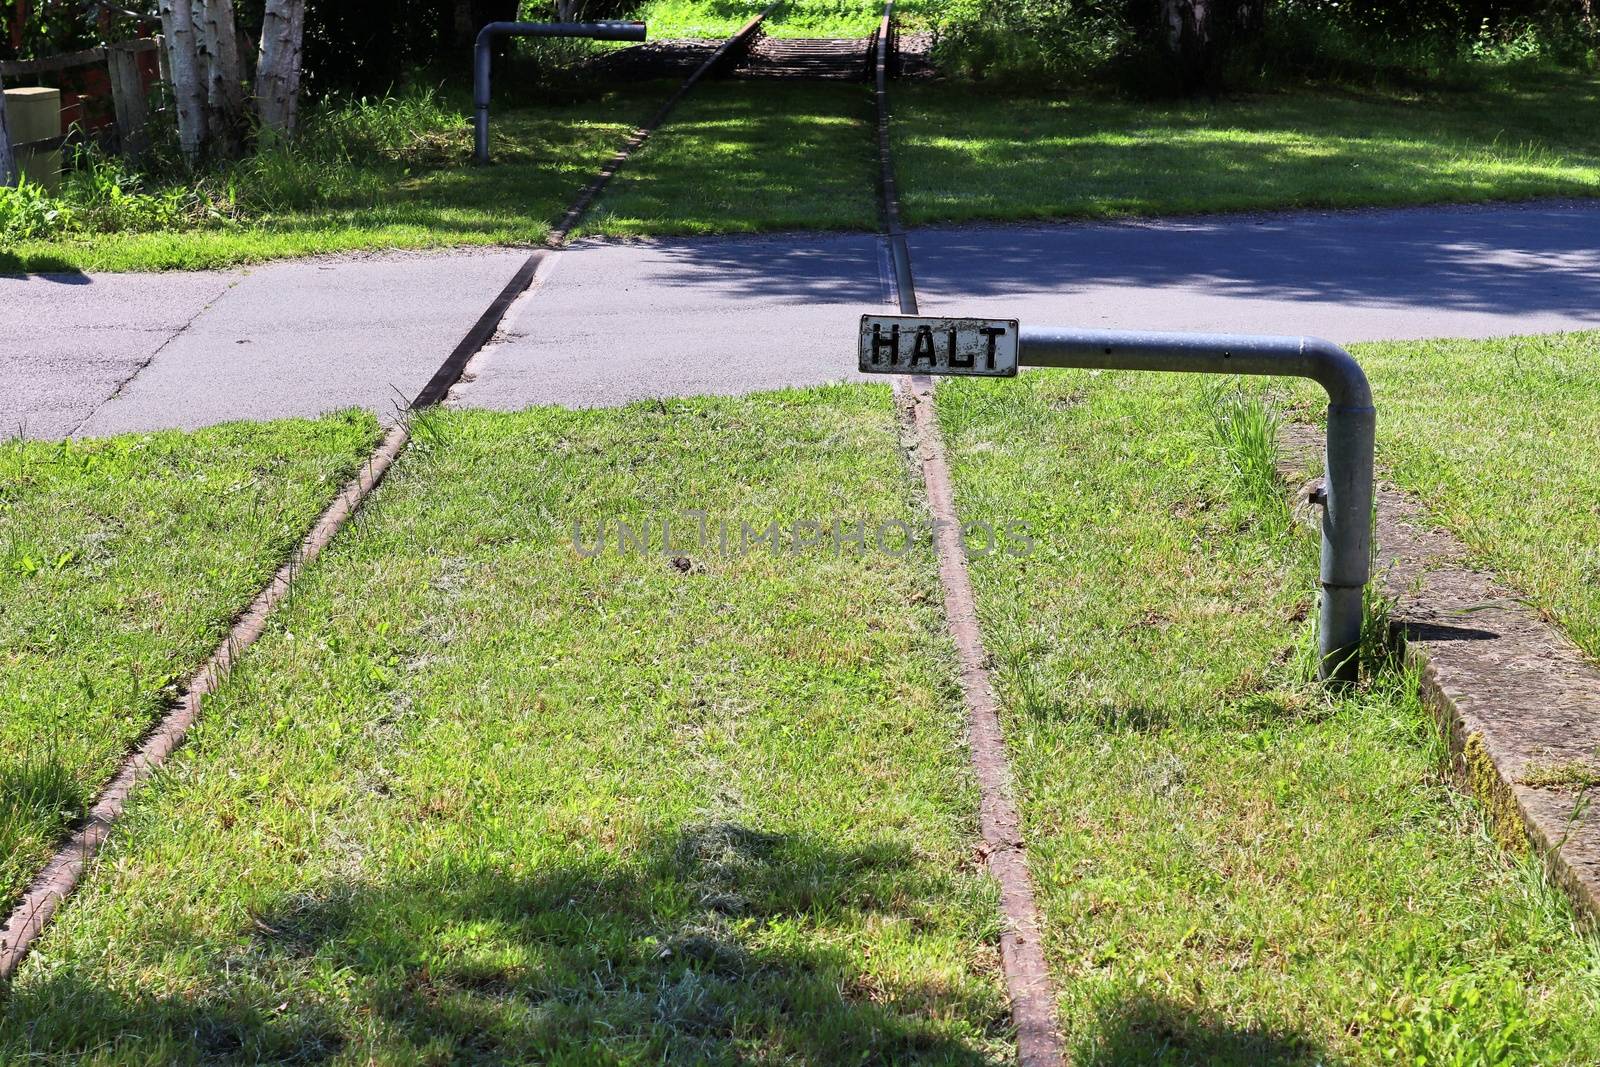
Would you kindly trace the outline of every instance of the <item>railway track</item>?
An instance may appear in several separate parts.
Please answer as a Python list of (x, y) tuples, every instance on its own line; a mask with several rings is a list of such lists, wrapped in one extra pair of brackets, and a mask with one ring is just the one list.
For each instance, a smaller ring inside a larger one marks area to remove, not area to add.
[[(411, 440), (409, 419), (401, 419), (365, 459), (361, 473), (344, 486), (295, 551), (235, 621), (220, 644), (186, 681), (181, 697), (127, 755), (84, 818), (53, 855), (0, 927), (0, 984), (9, 982), (66, 898), (77, 889), (91, 861), (109, 835), (135, 788), (166, 762), (199, 717), (205, 698), (215, 691), (247, 649), (261, 636), (274, 609), (289, 596), (296, 573), (319, 555), (358, 510)], [(408, 406), (413, 413), (442, 403), (473, 355), (492, 338), (512, 303), (530, 287), (544, 258), (566, 245), (574, 228), (621, 167), (665, 123), (677, 105), (705, 79), (726, 68), (752, 43), (762, 22), (783, 0), (775, 0), (709, 54), (576, 196), (546, 240), (544, 248), (533, 251)]]
[[(985, 665), (987, 659), (977, 625), (948, 467), (933, 410), (933, 381), (926, 378), (896, 379), (896, 406), (906, 428), (917, 440), (920, 472), (930, 513), (943, 524), (936, 545), (947, 620), (956, 645), (967, 715), (972, 766), (980, 788), (983, 850), (1000, 892), (1004, 923), (1000, 953), (1017, 1032), (1019, 1062), (1026, 1067), (1044, 1067), (1064, 1062), (1054, 1001), (1040, 945), (1039, 925), (999, 719)], [(740, 73), (748, 77), (851, 79), (870, 75), (875, 100), (880, 232), (888, 250), (899, 311), (916, 315), (918, 306), (910, 254), (901, 217), (892, 146), (889, 82), (898, 69), (893, 0), (886, 6), (878, 30), (863, 48), (863, 42), (830, 40), (758, 41), (761, 24), (782, 0), (776, 0), (713, 50), (697, 49), (693, 71), (575, 197), (540, 249), (534, 250), (412, 400), (413, 412), (444, 403), (476, 354), (491, 341), (514, 301), (529, 289), (548, 258), (560, 251), (612, 178), (670, 117), (678, 104), (704, 80), (749, 58)], [(180, 746), (209, 696), (263, 631), (274, 609), (288, 596), (297, 571), (314, 560), (351, 518), (411, 441), (409, 420), (400, 420), (368, 458), (363, 471), (342, 490), (295, 552), (243, 613), (203, 666), (189, 678), (182, 698), (127, 757), (86, 818), (51, 859), (0, 930), (0, 982), (8, 982), (65, 899), (77, 888), (98, 848), (106, 841), (131, 793)]]
[[(980, 633), (951, 474), (934, 407), (934, 378), (920, 376), (894, 378), (896, 406), (905, 431), (918, 442), (916, 456), (935, 533), (934, 542), (947, 624), (955, 645), (967, 719), (969, 756), (980, 791), (980, 827), (987, 867), (999, 886), (1003, 925), (1001, 944), (1002, 965), (1017, 1034), (1018, 1060), (1022, 1067), (1058, 1067), (1065, 1062), (1055, 997), (1042, 947), (1040, 918), (1027, 862), (998, 705), (988, 673), (989, 658)], [(901, 215), (892, 143), (892, 117), (888, 85), (897, 65), (894, 0), (888, 0), (876, 37), (873, 75), (879, 172), (880, 224), (892, 267), (900, 314), (917, 315), (919, 311), (910, 253)]]

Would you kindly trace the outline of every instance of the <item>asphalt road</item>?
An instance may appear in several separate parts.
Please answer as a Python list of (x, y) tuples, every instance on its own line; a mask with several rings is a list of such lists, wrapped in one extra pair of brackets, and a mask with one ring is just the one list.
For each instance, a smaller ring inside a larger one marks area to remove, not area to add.
[[(1030, 324), (1314, 334), (1339, 342), (1450, 336), (1493, 336), (1600, 327), (1600, 204), (1547, 204), (1209, 218), (1103, 225), (988, 226), (921, 230), (909, 242), (923, 310), (1012, 317)], [(526, 256), (518, 251), (345, 257), (201, 274), (0, 277), (0, 431), (50, 438), (298, 415), (358, 404), (388, 417), (423, 383)], [(534, 287), (511, 308), (499, 336), (475, 358), (451, 402), (501, 410), (535, 404), (612, 405), (659, 396), (740, 392), (853, 378), (855, 322), (863, 311), (884, 309), (893, 295), (880, 242), (869, 235), (805, 234), (776, 237), (580, 243), (550, 258)]]
[(343, 257), (284, 262), (226, 272), (0, 277), (0, 434), (50, 438), (164, 428), (193, 428), (231, 420), (313, 415), (349, 406), (361, 406), (390, 416), (411, 399), (527, 257), (526, 251)]
[(474, 358), (452, 396), (453, 403), (505, 410), (550, 403), (572, 406), (616, 405), (652, 397), (735, 393), (855, 378), (853, 348), (857, 320), (864, 310), (881, 310), (894, 294), (882, 241), (871, 235), (793, 235), (777, 238), (579, 244), (546, 261), (549, 266), (509, 312), (498, 337)]

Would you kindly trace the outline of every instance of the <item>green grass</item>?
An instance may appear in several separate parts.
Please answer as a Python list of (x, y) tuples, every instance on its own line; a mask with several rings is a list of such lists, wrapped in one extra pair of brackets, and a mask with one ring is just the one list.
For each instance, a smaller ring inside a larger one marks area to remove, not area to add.
[(897, 159), (905, 213), (912, 222), (1098, 217), (1311, 207), (1343, 207), (1594, 195), (1600, 191), (1600, 154), (1591, 132), (1600, 114), (1600, 84), (1593, 76), (1534, 74), (1483, 92), (1402, 97), (1301, 91), (1186, 104), (1140, 103), (1073, 94), (1058, 98), (1012, 97), (953, 84), (902, 84), (895, 89)]
[[(1485, 831), (1479, 810), (1442, 780), (1442, 740), (1414, 693), (1414, 679), (1386, 675), (1345, 699), (1329, 700), (1306, 680), (1315, 570), (1315, 537), (1284, 524), (1280, 507), (1252, 504), (1229, 460), (1260, 451), (1220, 431), (1214, 398), (1194, 378), (1045, 372), (1010, 382), (945, 384), (938, 395), (965, 521), (1029, 520), (1036, 551), (1022, 560), (995, 553), (972, 561), (981, 621), (994, 663), (1046, 930), (1046, 947), (1075, 1061), (1127, 1064), (1499, 1063), (1588, 1064), (1600, 1057), (1600, 947), (1532, 863), (1505, 857)], [(1451, 383), (1463, 403), (1483, 395)]]
[(301, 579), (294, 597), (218, 694), (185, 748), (135, 801), (83, 890), (66, 907), (0, 1007), (0, 1062), (160, 1063), (208, 1061), (457, 1062), (1002, 1062), (1012, 1054), (997, 958), (996, 900), (974, 854), (976, 800), (961, 742), (962, 720), (926, 537), (905, 557), (832, 551), (620, 553), (584, 557), (572, 542), (592, 543), (598, 524), (707, 512), (714, 543), (719, 520), (753, 525), (914, 518), (918, 508), (885, 389), (836, 388), (733, 400), (656, 403), (607, 412), (444, 413), (431, 417), (361, 516)]
[(188, 434), (173, 432), (61, 443), (15, 442), (0, 444), (0, 915), (10, 908), (65, 826), (96, 794), (129, 746), (151, 723), (182, 680), (219, 641), (227, 626), (288, 554), (377, 436), (371, 416), (344, 413), (319, 420), (224, 426)]
[[(1600, 332), (1473, 341), (1400, 342), (1351, 346), (1371, 378), (1379, 411), (1378, 449), (1385, 476), (1421, 497), (1434, 521), (1457, 532), (1479, 562), (1557, 621), (1583, 650), (1600, 661), (1600, 408), (1596, 404), (1596, 384), (1600, 379)], [(1317, 411), (1307, 392), (1307, 407)]]
[(619, 236), (722, 233), (780, 229), (871, 228), (877, 217), (870, 99), (862, 87), (821, 84), (743, 83), (705, 85), (693, 94), (612, 183), (583, 227), (586, 233)]
[[(548, 234), (551, 223), (656, 103), (666, 88), (647, 85), (569, 104), (514, 106), (502, 98), (491, 120), (493, 167), (479, 168), (470, 163), (471, 142), (465, 105), (430, 117), (442, 126), (414, 131), (420, 144), (385, 144), (354, 154), (342, 143), (347, 131), (331, 130), (333, 144), (305, 150), (269, 152), (203, 187), (187, 223), (140, 230), (138, 223), (105, 219), (106, 232), (17, 241), (0, 248), (0, 271), (204, 269), (292, 256), (359, 250), (538, 243)], [(359, 117), (340, 116), (341, 123), (354, 124)]]
[[(752, 526), (915, 519), (921, 507), (884, 389), (842, 386), (745, 398), (643, 404), (619, 411), (434, 414), (357, 521), (310, 570), (169, 767), (138, 795), (95, 870), (0, 1004), (0, 1061), (159, 1063), (226, 1059), (648, 1061), (975, 1062), (1009, 1056), (993, 890), (973, 855), (975, 795), (961, 742), (963, 724), (925, 535), (908, 554), (715, 550), (719, 520)], [(1386, 667), (1361, 689), (1334, 700), (1309, 681), (1315, 543), (1264, 490), (1272, 426), (1257, 386), (1206, 387), (1192, 378), (1056, 372), (942, 386), (939, 403), (966, 521), (1027, 522), (1032, 552), (972, 553), (981, 620), (995, 667), (1052, 967), (1075, 1063), (1593, 1063), (1600, 1051), (1600, 946), (1531, 861), (1506, 856), (1443, 773), (1444, 744), (1407, 678)], [(1451, 432), (1499, 441), (1459, 463), (1511, 484), (1546, 421), (1594, 439), (1577, 381), (1587, 337), (1513, 342), (1519, 372), (1479, 383), (1462, 367), (1448, 402), (1509, 397)], [(1385, 456), (1410, 447), (1385, 395), (1397, 378), (1489, 362), (1479, 349), (1447, 344), (1365, 349), (1386, 415)], [(23, 764), (0, 784), (46, 808), (71, 791), (47, 765)], [(654, 530), (648, 555), (616, 550), (617, 519)], [(660, 552), (660, 517), (676, 518), (673, 550)], [(609, 546), (588, 554), (603, 521)]]
[[(873, 0), (787, 0), (762, 22), (762, 32), (776, 38), (857, 38), (869, 36), (881, 23), (884, 5)], [(647, 22), (651, 39), (688, 38), (727, 38), (767, 6), (767, 0), (648, 0), (633, 16)], [(896, 4), (902, 26), (919, 23), (921, 15), (932, 6), (925, 0)]]
[[(1010, 96), (966, 83), (901, 83), (895, 90), (897, 154), (905, 216), (914, 223), (1117, 216), (1314, 207), (1342, 207), (1594, 195), (1600, 188), (1600, 155), (1589, 133), (1600, 116), (1600, 89), (1592, 76), (1544, 72), (1508, 76), (1481, 90), (1408, 95), (1298, 91), (1183, 104), (1136, 102), (1081, 94), (1052, 98)], [(77, 179), (72, 202), (16, 193), (0, 206), (0, 271), (197, 269), (326, 251), (536, 243), (572, 196), (667, 90), (658, 84), (552, 106), (502, 104), (494, 119), (496, 167), (472, 168), (465, 104), (430, 94), (330, 108), (300, 149), (271, 151), (193, 186), (161, 186), (104, 164)], [(860, 85), (706, 84), (620, 175), (586, 232), (622, 236), (719, 233), (804, 228), (871, 228), (876, 222), (870, 99)], [(822, 32), (823, 9), (794, 7), (774, 32)], [(74, 225), (47, 221), (65, 203)], [(733, 3), (725, 16), (735, 22), (746, 9)]]

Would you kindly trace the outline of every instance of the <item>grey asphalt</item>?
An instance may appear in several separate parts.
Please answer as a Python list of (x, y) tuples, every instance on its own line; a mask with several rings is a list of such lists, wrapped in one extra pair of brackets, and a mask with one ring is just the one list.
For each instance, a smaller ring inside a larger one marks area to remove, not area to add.
[(856, 321), (864, 310), (880, 310), (894, 294), (882, 241), (872, 235), (810, 235), (773, 238), (578, 244), (547, 260), (534, 286), (509, 312), (498, 337), (469, 364), (466, 378), (451, 395), (453, 403), (504, 410), (549, 403), (577, 406), (615, 405), (652, 397), (735, 393), (856, 378), (852, 345)]
[[(1542, 203), (1529, 205), (1197, 218), (1121, 224), (957, 227), (917, 230), (909, 241), (924, 311), (1014, 317), (1031, 324), (1316, 334), (1338, 342), (1451, 336), (1478, 337), (1600, 327), (1600, 204)], [(59, 437), (316, 413), (355, 404), (391, 417), (402, 399), (414, 395), (526, 256), (506, 251), (345, 257), (198, 274), (0, 278), (0, 432)], [(893, 294), (880, 241), (870, 235), (806, 234), (771, 237), (580, 243), (548, 258), (534, 287), (509, 311), (500, 335), (474, 359), (451, 402), (504, 410), (542, 402), (591, 407), (673, 395), (732, 393), (853, 378), (855, 322), (863, 311), (885, 309)]]
[(0, 432), (36, 437), (91, 436), (170, 427), (189, 429), (226, 421), (314, 415), (355, 405), (392, 417), (421, 387), (526, 258), (526, 251), (497, 250), (489, 252), (344, 257), (274, 263), (248, 269), (188, 274), (0, 277)]
[(1600, 204), (1546, 203), (1527, 205), (1201, 218), (1107, 225), (1000, 227), (924, 230), (909, 238), (921, 310), (1016, 318), (1037, 325), (1076, 325), (1099, 328), (1311, 334), (1343, 344), (1367, 340), (1498, 336), (1600, 327)]
[(57, 439), (71, 433), (101, 402), (108, 398), (235, 281), (233, 275), (207, 274), (0, 277), (0, 437), (19, 435)]

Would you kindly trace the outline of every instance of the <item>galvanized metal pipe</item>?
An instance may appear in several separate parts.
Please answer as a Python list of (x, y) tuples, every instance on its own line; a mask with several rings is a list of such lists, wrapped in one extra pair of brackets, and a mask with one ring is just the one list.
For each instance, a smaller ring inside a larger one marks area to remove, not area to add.
[(1370, 577), (1375, 425), (1376, 415), (1368, 380), (1357, 362), (1338, 345), (1310, 337), (1112, 331), (1023, 326), (1019, 333), (1019, 363), (1025, 366), (1216, 373), (1305, 377), (1322, 385), (1329, 397), (1326, 449), (1326, 496), (1322, 525), (1319, 626), (1319, 672), (1324, 681), (1355, 681), (1363, 615), (1363, 591)]
[(474, 48), (475, 162), (482, 165), (489, 162), (489, 121), (491, 74), (491, 43), (496, 36), (520, 36), (582, 38), (602, 40), (645, 41), (646, 37), (646, 23), (611, 21), (591, 23), (558, 23), (492, 22), (484, 26), (477, 35)]

